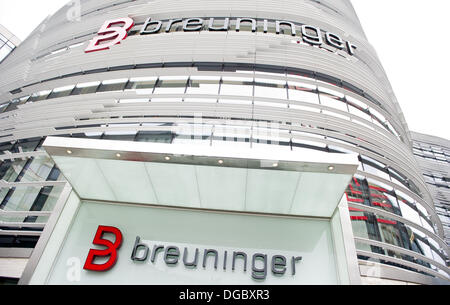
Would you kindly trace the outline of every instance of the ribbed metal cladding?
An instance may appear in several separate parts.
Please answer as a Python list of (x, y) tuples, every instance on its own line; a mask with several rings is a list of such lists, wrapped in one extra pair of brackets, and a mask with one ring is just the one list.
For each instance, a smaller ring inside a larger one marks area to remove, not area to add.
[(413, 146), (413, 151), (419, 164), (420, 169), (422, 170), (425, 180), (433, 198), (436, 210), (443, 223), (446, 243), (450, 246), (450, 141), (439, 137), (412, 132)]
[[(378, 235), (369, 247), (374, 254), (372, 259), (376, 260), (382, 251), (387, 263), (401, 259), (405, 260), (404, 268), (421, 273), (429, 269), (429, 275), (448, 279), (448, 248), (443, 239), (443, 228), (434, 208), (432, 198), (413, 155), (409, 130), (383, 68), (365, 35), (350, 0), (289, 0), (279, 1), (257, 0), (194, 0), (136, 1), (116, 0), (82, 0), (78, 18), (67, 18), (76, 8), (66, 6), (42, 23), (0, 66), (0, 106), (4, 105), (0, 114), (0, 144), (51, 135), (79, 136), (138, 135), (143, 132), (154, 134), (173, 134), (173, 138), (181, 138), (174, 129), (198, 124), (197, 114), (202, 114), (202, 139), (209, 139), (209, 146), (226, 137), (218, 131), (224, 124), (244, 131), (234, 136), (250, 146), (259, 146), (257, 130), (263, 121), (266, 129), (276, 130), (278, 145), (267, 146), (274, 149), (316, 149), (334, 152), (355, 152), (361, 155), (361, 167), (348, 191), (349, 200), (363, 216), (352, 216), (356, 220), (354, 230), (358, 229), (360, 219), (374, 219)], [(313, 26), (337, 35), (357, 46), (354, 55), (324, 44), (319, 47), (295, 42), (302, 37), (270, 32), (231, 29), (221, 32), (208, 31), (188, 32), (177, 30), (150, 35), (138, 35), (142, 25), (148, 17), (157, 20), (188, 18), (218, 19), (257, 18), (259, 27), (263, 19), (285, 21)], [(85, 54), (84, 49), (105, 21), (130, 16), (136, 23), (126, 40), (106, 51)], [(398, 236), (408, 235), (412, 244), (385, 237), (385, 226), (395, 222), (399, 231)], [(143, 78), (156, 80), (144, 94), (130, 86), (134, 81)], [(98, 81), (97, 90), (74, 94), (78, 85)], [(293, 97), (304, 92), (317, 99), (317, 103)], [(227, 86), (234, 86), (239, 79), (242, 91), (226, 92)], [(406, 249), (406, 254), (392, 252), (392, 244)], [(124, 85), (115, 87), (106, 81), (124, 79)], [(220, 88), (203, 92), (192, 90), (195, 84), (202, 88)], [(61, 94), (62, 88), (71, 88), (69, 94)], [(180, 89), (182, 80), (186, 81), (186, 88)], [(192, 136), (183, 131), (187, 142)], [(164, 81), (174, 83), (164, 88)], [(262, 87), (268, 94), (258, 94)], [(380, 242), (386, 244), (386, 250), (379, 246)], [(364, 245), (360, 250), (365, 254), (367, 249)], [(247, 85), (250, 94), (243, 94)], [(408, 255), (415, 250), (417, 257)], [(421, 266), (415, 270), (410, 264)], [(427, 262), (421, 260), (425, 254)]]

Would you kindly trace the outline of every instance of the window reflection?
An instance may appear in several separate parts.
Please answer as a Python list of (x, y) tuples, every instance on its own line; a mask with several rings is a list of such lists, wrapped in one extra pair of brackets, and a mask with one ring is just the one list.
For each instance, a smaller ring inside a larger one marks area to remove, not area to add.
[(67, 96), (71, 95), (72, 92), (75, 87), (74, 85), (70, 85), (72, 86), (68, 86), (54, 89), (50, 95), (49, 94), (48, 99), (58, 98)]
[(362, 161), (364, 171), (382, 178), (389, 180), (389, 176), (387, 168), (385, 165), (377, 161), (370, 157), (361, 155), (360, 158), (361, 163)]
[(31, 102), (35, 102), (47, 99), (47, 98), (51, 92), (51, 90), (46, 90), (36, 93), (32, 94), (29, 100)]
[(91, 83), (86, 83), (78, 84), (75, 88), (72, 93), (72, 95), (89, 94), (96, 93), (98, 88), (100, 84), (100, 82), (89, 82)]
[[(414, 229), (409, 226), (395, 220), (373, 214), (360, 209), (349, 207), (352, 225), (355, 236), (386, 243), (419, 253), (433, 260), (436, 255), (446, 257), (438, 249), (438, 244), (419, 231)], [(388, 186), (370, 179), (367, 180), (362, 177), (354, 177), (346, 190), (347, 199), (349, 203), (354, 203), (376, 207), (406, 218), (411, 221), (420, 221), (418, 214), (412, 199), (400, 192), (388, 187)], [(390, 250), (367, 245), (362, 245), (359, 249), (394, 257), (412, 262), (431, 268), (431, 265), (421, 260), (408, 255), (400, 254)]]
[(116, 79), (118, 80), (113, 80), (103, 81), (99, 88), (98, 88), (97, 92), (102, 92), (119, 91), (123, 91), (125, 88), (128, 79)]
[(157, 77), (142, 77), (140, 78), (131, 78), (129, 82), (127, 83), (125, 91), (134, 91), (139, 94), (151, 94), (153, 93), (153, 89), (156, 83), (157, 79)]
[(188, 77), (172, 77), (167, 76), (163, 77), (160, 77), (155, 87), (153, 94), (183, 94), (185, 93)]
[(396, 195), (393, 188), (387, 185), (377, 181), (371, 179), (367, 179), (369, 187), (371, 203), (374, 207), (402, 216), (395, 194)]

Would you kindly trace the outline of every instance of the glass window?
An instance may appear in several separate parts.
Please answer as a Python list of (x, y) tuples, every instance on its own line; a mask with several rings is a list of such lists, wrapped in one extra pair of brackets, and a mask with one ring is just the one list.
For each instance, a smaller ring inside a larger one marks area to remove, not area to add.
[(331, 107), (345, 112), (348, 112), (347, 104), (346, 103), (343, 99), (336, 96), (325, 93), (320, 93), (319, 95), (320, 103), (325, 106)]
[(401, 186), (405, 187), (405, 185), (408, 189), (409, 185), (407, 180), (408, 179), (396, 171), (390, 168), (388, 168), (388, 171), (390, 175), (391, 180), (395, 183)]
[(40, 156), (34, 158), (23, 175), (22, 182), (28, 182), (43, 181), (47, 180), (48, 176), (53, 168), (54, 164), (50, 158), (46, 156)]
[[(380, 232), (381, 232), (382, 242), (401, 247), (403, 247), (402, 238), (401, 233), (399, 229), (398, 222), (393, 220), (388, 219), (380, 216), (378, 216), (377, 220)], [(388, 252), (390, 251), (389, 249)], [(400, 258), (402, 257), (397, 257)]]
[(351, 203), (356, 203), (371, 206), (370, 195), (369, 187), (367, 181), (362, 177), (353, 177), (347, 188), (346, 193), (347, 201)]
[[(354, 234), (357, 237), (378, 241), (382, 241), (381, 233), (378, 224), (377, 219), (375, 214), (362, 211), (362, 210), (350, 208), (350, 217), (352, 222), (352, 226)], [(358, 243), (357, 249), (382, 254), (386, 254), (382, 248)]]
[(338, 98), (342, 100), (345, 98), (345, 95), (342, 93), (335, 90), (330, 89), (325, 87), (319, 86), (318, 87), (318, 91), (321, 93), (325, 93), (325, 94), (333, 96)]
[(171, 131), (140, 131), (136, 136), (135, 141), (140, 142), (146, 142), (165, 143), (172, 143), (174, 135)]
[(417, 209), (413, 199), (400, 191), (396, 190), (396, 193), (402, 215), (404, 218), (415, 223), (419, 225), (421, 225), (421, 223)]
[(117, 79), (115, 80), (111, 80), (103, 81), (99, 88), (98, 88), (97, 92), (104, 92), (119, 91), (123, 91), (125, 88), (128, 79)]
[[(228, 140), (226, 140), (227, 138), (217, 136), (213, 136), (211, 143), (211, 146), (216, 147), (224, 147), (228, 149), (231, 148), (239, 149), (242, 148), (251, 148), (250, 139), (248, 138), (235, 138)], [(208, 142), (203, 145), (209, 145), (209, 141), (206, 141)], [(198, 144), (202, 144), (200, 143), (195, 143)]]
[(29, 101), (34, 102), (43, 100), (47, 99), (47, 98), (51, 92), (51, 90), (47, 90), (32, 94), (29, 100)]
[(369, 107), (364, 103), (357, 99), (350, 96), (346, 96), (347, 103), (352, 107), (362, 112), (364, 112), (368, 113), (369, 111)]
[(102, 138), (103, 139), (109, 140), (128, 141), (134, 141), (136, 132), (128, 132), (105, 132)]
[[(432, 221), (430, 220), (430, 216), (428, 212), (422, 205), (423, 204), (417, 203), (416, 206), (418, 210), (419, 216), (422, 220), (422, 225), (425, 222), (429, 224), (430, 227), (432, 225)], [(431, 232), (434, 232), (434, 230), (431, 230)]]
[(219, 94), (220, 78), (221, 77), (197, 76), (192, 76), (189, 80), (187, 87), (186, 95), (187, 94), (200, 94), (217, 95)]
[(226, 125), (214, 125), (214, 136), (217, 137), (221, 138), (225, 141), (242, 141), (240, 142), (245, 141), (250, 139), (251, 133), (251, 126), (237, 126), (230, 124)]
[[(63, 186), (48, 186), (42, 188), (35, 200), (30, 210), (33, 211), (53, 211), (54, 208), (63, 190)], [(48, 218), (47, 216), (43, 217), (37, 217), (26, 217), (25, 222), (47, 223)]]
[(384, 124), (385, 121), (386, 123), (386, 118), (380, 113), (374, 109), (372, 108), (369, 109), (373, 117), (382, 124)]
[(136, 91), (137, 94), (152, 94), (153, 92), (154, 87), (157, 81), (157, 77), (141, 77), (139, 78), (131, 78), (126, 87), (126, 91)]
[(22, 172), (23, 168), (27, 162), (26, 160), (16, 160), (12, 162), (11, 160), (5, 160), (0, 166), (0, 178), (8, 182), (15, 182), (21, 172)]
[(373, 159), (366, 156), (361, 156), (361, 161), (363, 164), (364, 171), (375, 175), (384, 179), (389, 180), (389, 175), (387, 174), (387, 170), (385, 166), (381, 163)]
[(369, 188), (372, 206), (398, 215), (402, 215), (400, 211), (399, 205), (398, 205), (396, 196), (393, 188), (387, 185), (375, 180), (371, 179), (367, 179), (368, 184)]
[(442, 254), (441, 248), (437, 242), (433, 239), (432, 238), (428, 238), (428, 241), (432, 251), (433, 259), (439, 262), (443, 265), (446, 265), (445, 259), (446, 261), (447, 257), (446, 256), (443, 252)]
[(178, 76), (173, 77), (171, 76), (166, 76), (164, 77), (160, 77), (158, 81), (154, 90), (154, 94), (183, 94), (185, 93), (188, 77)]
[(8, 108), (9, 104), (10, 103), (5, 103), (1, 105), (0, 106), (0, 113), (2, 113)]
[(30, 152), (35, 151), (39, 144), (41, 143), (42, 139), (43, 138), (33, 138), (35, 139), (30, 139), (22, 140), (18, 141), (17, 146), (20, 147), (23, 152)]
[(173, 143), (200, 144), (205, 145), (211, 141), (212, 125), (206, 125), (201, 123), (195, 124), (188, 123), (184, 124), (179, 122), (174, 128), (174, 134)]
[(74, 85), (70, 85), (72, 86), (67, 86), (54, 89), (50, 95), (49, 94), (48, 99), (57, 98), (68, 96), (69, 96), (75, 87)]
[(110, 130), (104, 132), (102, 139), (112, 140), (129, 141), (134, 141), (137, 131), (133, 130), (139, 127), (139, 124), (111, 124), (108, 126)]
[(223, 77), (223, 78), (220, 90), (220, 95), (245, 96), (253, 96), (253, 79), (248, 78), (232, 77)]
[(304, 83), (289, 81), (288, 84), (288, 89), (289, 99), (292, 101), (297, 101), (316, 104), (319, 104), (319, 98), (317, 93), (317, 89), (315, 86)]
[(290, 136), (288, 131), (280, 130), (276, 124), (272, 126), (268, 124), (263, 124), (258, 126), (254, 126), (252, 130), (252, 138), (255, 143), (266, 144), (279, 145), (284, 142), (290, 143)]
[(399, 138), (399, 135), (393, 125), (388, 121), (386, 121), (386, 128), (393, 134), (398, 138)]
[(257, 78), (255, 81), (255, 97), (261, 97), (279, 99), (287, 99), (286, 81), (279, 80), (261, 79)]
[[(2, 208), (7, 211), (29, 211), (40, 191), (40, 188), (32, 187), (18, 187), (11, 190), (7, 196), (6, 196), (1, 204)], [(17, 221), (18, 222), (22, 222), (24, 218), (22, 217), (13, 216), (11, 217), (7, 217), (7, 221), (13, 222)]]
[(350, 103), (349, 106), (349, 112), (352, 114), (357, 116), (362, 119), (366, 121), (372, 122), (371, 117), (365, 110), (353, 107)]
[(20, 100), (16, 99), (13, 100), (8, 104), (6, 110), (5, 108), (5, 112), (13, 111), (14, 110), (18, 109), (18, 105), (20, 105)]
[(18, 104), (24, 104), (28, 103), (28, 100), (29, 102), (31, 96), (24, 96), (19, 98), (20, 103)]
[(6, 143), (1, 143), (0, 146), (0, 153), (4, 154), (7, 151), (11, 151), (13, 147), (13, 143), (9, 142), (4, 142)]
[(314, 135), (306, 133), (296, 131), (292, 130), (292, 150), (297, 151), (297, 150), (301, 151), (303, 149), (309, 149), (323, 151), (327, 152), (327, 148), (326, 144), (323, 143), (318, 141), (314, 141), (314, 138), (311, 136), (316, 136), (318, 140), (319, 139), (325, 140), (323, 136)]
[(75, 88), (72, 93), (72, 95), (89, 94), (96, 93), (98, 88), (100, 84), (100, 82), (90, 82), (88, 83), (84, 83), (78, 84)]
[(0, 48), (0, 62), (4, 60), (9, 54), (10, 52), (11, 54), (12, 48), (6, 45), (4, 45), (4, 46)]
[(426, 229), (431, 232), (435, 233), (436, 235), (436, 231), (433, 227), (432, 222), (428, 219), (430, 218), (425, 218), (420, 216), (422, 227)]
[(417, 230), (411, 227), (410, 226), (410, 230), (412, 231), (413, 242), (416, 244), (417, 250), (415, 250), (415, 251), (431, 259), (433, 259), (431, 248), (428, 241), (427, 236), (420, 231)]

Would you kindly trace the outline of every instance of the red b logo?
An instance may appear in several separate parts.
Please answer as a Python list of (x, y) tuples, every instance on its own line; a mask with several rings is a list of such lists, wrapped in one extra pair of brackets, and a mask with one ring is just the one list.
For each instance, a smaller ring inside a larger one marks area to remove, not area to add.
[[(90, 42), (88, 46), (85, 51), (85, 53), (88, 53), (96, 51), (105, 50), (109, 49), (112, 46), (118, 44), (123, 40), (127, 38), (128, 32), (134, 25), (133, 19), (128, 17), (112, 20), (106, 21), (98, 32), (98, 36), (94, 37)], [(119, 25), (123, 23), (123, 26), (118, 26), (112, 27), (115, 25)], [(107, 42), (107, 43), (99, 44), (102, 42)]]
[[(87, 270), (101, 272), (106, 271), (112, 268), (115, 264), (117, 260), (117, 251), (121, 246), (123, 237), (121, 231), (114, 227), (103, 226), (99, 226), (94, 239), (93, 242), (94, 245), (106, 246), (108, 248), (104, 250), (98, 250), (92, 249), (90, 250), (83, 269)], [(110, 256), (108, 261), (103, 264), (95, 264), (94, 261), (96, 257), (104, 257), (106, 256)], [(103, 239), (102, 237), (104, 233), (112, 233), (115, 237), (115, 242), (113, 243), (107, 239)]]

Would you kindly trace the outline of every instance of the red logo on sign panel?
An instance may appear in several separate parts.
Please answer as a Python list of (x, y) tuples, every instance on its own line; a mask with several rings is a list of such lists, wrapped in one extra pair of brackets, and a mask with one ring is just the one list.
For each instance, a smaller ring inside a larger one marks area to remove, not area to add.
[[(83, 269), (87, 270), (101, 272), (109, 270), (115, 265), (118, 256), (117, 251), (121, 247), (123, 238), (122, 234), (120, 230), (114, 227), (104, 226), (99, 226), (94, 239), (93, 244), (107, 247), (107, 249), (101, 250), (92, 249), (90, 250)], [(109, 257), (108, 261), (102, 264), (95, 264), (94, 261), (97, 257)], [(103, 238), (103, 233), (112, 233), (115, 237), (115, 241), (114, 243), (109, 240)]]
[(90, 42), (88, 46), (85, 51), (85, 53), (88, 53), (96, 51), (105, 50), (109, 49), (110, 47), (120, 43), (121, 41), (126, 39), (128, 35), (128, 31), (134, 26), (134, 20), (128, 17), (112, 20), (106, 21), (98, 32), (98, 36), (94, 37)]

